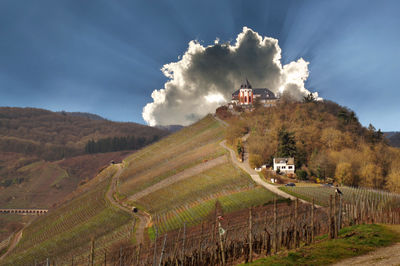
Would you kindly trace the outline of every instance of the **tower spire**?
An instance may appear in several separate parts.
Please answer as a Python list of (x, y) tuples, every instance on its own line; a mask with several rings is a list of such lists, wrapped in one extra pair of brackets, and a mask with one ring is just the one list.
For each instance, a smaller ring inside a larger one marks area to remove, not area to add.
[(249, 81), (248, 82), (248, 78), (246, 76), (246, 80), (245, 84), (247, 88), (252, 88), (252, 87)]

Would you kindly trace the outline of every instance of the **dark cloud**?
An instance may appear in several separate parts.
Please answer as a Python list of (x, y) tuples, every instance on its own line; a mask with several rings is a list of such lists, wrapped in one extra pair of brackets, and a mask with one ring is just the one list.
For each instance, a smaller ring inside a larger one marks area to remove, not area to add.
[(244, 79), (248, 78), (254, 87), (266, 87), (276, 93), (285, 91), (298, 99), (310, 92), (303, 87), (308, 75), (308, 63), (302, 59), (282, 66), (281, 61), (281, 50), (276, 39), (262, 36), (245, 26), (238, 36), (234, 44), (228, 43), (219, 43), (218, 38), (214, 44), (205, 47), (196, 41), (191, 41), (187, 50), (179, 61), (164, 65), (162, 71), (169, 79), (165, 84), (163, 89), (152, 91), (153, 102), (146, 105), (143, 110), (143, 118), (149, 125), (158, 125), (179, 124), (188, 125), (209, 112), (213, 112), (218, 105), (229, 100), (232, 92), (238, 88)]

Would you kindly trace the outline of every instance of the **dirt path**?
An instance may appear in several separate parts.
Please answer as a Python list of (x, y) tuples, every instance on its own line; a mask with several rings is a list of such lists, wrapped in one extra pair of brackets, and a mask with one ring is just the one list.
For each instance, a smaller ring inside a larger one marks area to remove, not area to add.
[(220, 122), (223, 126), (228, 127), (229, 126), (228, 123), (219, 118), (216, 114), (213, 115), (214, 119), (215, 119)]
[[(297, 198), (279, 189), (278, 187), (268, 183), (261, 179), (259, 175), (255, 170), (251, 168), (249, 164), (248, 153), (245, 153), (243, 162), (239, 162), (236, 157), (236, 155), (234, 151), (226, 145), (226, 139), (219, 144), (223, 147), (229, 151), (233, 162), (239, 167), (249, 174), (253, 180), (253, 181), (281, 197), (285, 198), (289, 198), (293, 200)], [(246, 141), (249, 135), (250, 134), (248, 134), (243, 137), (243, 141)], [(304, 203), (308, 203), (300, 198), (299, 201), (303, 202)], [(316, 207), (320, 207), (321, 206), (315, 205)]]
[(400, 242), (388, 247), (378, 249), (374, 251), (364, 255), (343, 260), (333, 265), (337, 266), (358, 265), (382, 265), (386, 266), (393, 265), (400, 265)]
[(15, 247), (19, 242), (22, 237), (23, 230), (24, 228), (22, 229), (15, 235), (11, 241), (11, 242), (8, 249), (7, 249), (6, 253), (5, 253), (0, 257), (0, 261), (8, 255)]
[(113, 196), (117, 189), (117, 186), (118, 180), (120, 176), (123, 171), (123, 167), (121, 162), (120, 164), (115, 164), (118, 168), (117, 172), (112, 178), (111, 184), (109, 189), (106, 194), (106, 196), (110, 203), (117, 208), (118, 208), (128, 213), (132, 216), (133, 216), (139, 220), (139, 222), (136, 227), (135, 236), (136, 243), (142, 243), (144, 240), (144, 231), (151, 221), (151, 215), (144, 211), (140, 211), (134, 214), (129, 206), (122, 205), (118, 202), (115, 200)]
[(113, 175), (110, 187), (107, 192), (106, 195), (107, 198), (113, 206), (122, 210), (129, 213), (131, 216), (132, 214), (132, 212), (126, 207), (121, 205), (115, 200), (113, 196), (116, 190), (118, 180), (123, 170), (122, 164), (115, 164), (116, 167), (118, 167), (118, 172)]
[(166, 187), (179, 181), (186, 179), (190, 177), (201, 173), (202, 172), (212, 168), (220, 164), (227, 162), (226, 156), (222, 156), (215, 159), (197, 165), (165, 179), (139, 192), (129, 197), (128, 200), (135, 201), (145, 196), (158, 190)]
[[(337, 266), (358, 265), (382, 265), (386, 266), (393, 265), (400, 265), (400, 242), (395, 244), (387, 247), (381, 248), (364, 255), (351, 258), (343, 260), (333, 265)], [(400, 225), (383, 225), (393, 231), (394, 234), (400, 234)]]
[(275, 186), (267, 183), (268, 182), (263, 181), (255, 170), (250, 167), (247, 156), (243, 156), (245, 157), (244, 162), (240, 162), (237, 160), (235, 152), (230, 148), (226, 145), (226, 139), (219, 144), (223, 147), (229, 151), (233, 162), (234, 163), (239, 167), (249, 174), (253, 180), (253, 181), (269, 190), (274, 193), (280, 196), (285, 198), (296, 199), (296, 197), (286, 193)]

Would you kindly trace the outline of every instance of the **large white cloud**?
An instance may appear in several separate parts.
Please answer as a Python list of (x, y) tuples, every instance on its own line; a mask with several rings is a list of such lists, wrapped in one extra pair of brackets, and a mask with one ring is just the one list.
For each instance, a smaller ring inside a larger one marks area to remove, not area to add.
[(147, 104), (143, 109), (143, 118), (150, 126), (176, 124), (187, 125), (194, 122), (208, 113), (213, 112), (222, 103), (229, 101), (233, 92), (239, 88), (246, 76), (255, 88), (268, 88), (275, 93), (282, 92), (288, 93), (298, 99), (310, 93), (303, 85), (309, 74), (307, 62), (301, 58), (284, 66), (281, 63), (281, 50), (276, 39), (268, 37), (263, 37), (246, 26), (238, 36), (234, 44), (228, 43), (219, 43), (218, 38), (214, 44), (205, 47), (196, 41), (191, 41), (187, 50), (179, 61), (170, 63), (163, 66), (162, 71), (169, 80), (164, 85), (164, 89), (154, 90), (152, 94), (153, 102)]

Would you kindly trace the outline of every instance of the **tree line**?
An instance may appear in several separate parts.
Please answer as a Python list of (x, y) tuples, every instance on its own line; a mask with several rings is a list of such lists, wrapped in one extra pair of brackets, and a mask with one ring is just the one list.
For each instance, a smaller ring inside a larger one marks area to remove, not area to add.
[(134, 150), (139, 149), (149, 144), (158, 140), (161, 137), (157, 135), (152, 135), (154, 136), (150, 138), (130, 136), (114, 137), (103, 138), (96, 141), (97, 140), (90, 139), (85, 146), (85, 152), (89, 154), (111, 152), (125, 150)]
[[(114, 122), (106, 120), (93, 119), (96, 115), (84, 114), (71, 114), (64, 112), (57, 113), (41, 109), (29, 108), (0, 107), (0, 152), (14, 152), (26, 155), (38, 157), (45, 160), (54, 161), (83, 154), (88, 139), (111, 138), (115, 136), (135, 136), (135, 138), (146, 138), (145, 142), (150, 141), (153, 135), (164, 136), (169, 133), (165, 130), (129, 122)], [(132, 145), (135, 147), (139, 145)]]
[(380, 189), (384, 188), (396, 192), (400, 192), (400, 182), (398, 178), (400, 171), (400, 150), (389, 146), (382, 132), (371, 125), (364, 127), (360, 124), (354, 112), (333, 102), (327, 101), (319, 102), (311, 101), (301, 102), (281, 101), (276, 107), (264, 108), (257, 108), (252, 112), (244, 112), (239, 116), (232, 116), (226, 119), (230, 124), (226, 136), (228, 143), (234, 147), (245, 133), (250, 132), (250, 136), (247, 141), (247, 147), (250, 154), (249, 159), (252, 167), (259, 167), (264, 164), (271, 166), (273, 157), (295, 157), (297, 178), (318, 181), (335, 182), (347, 185), (368, 187)]

